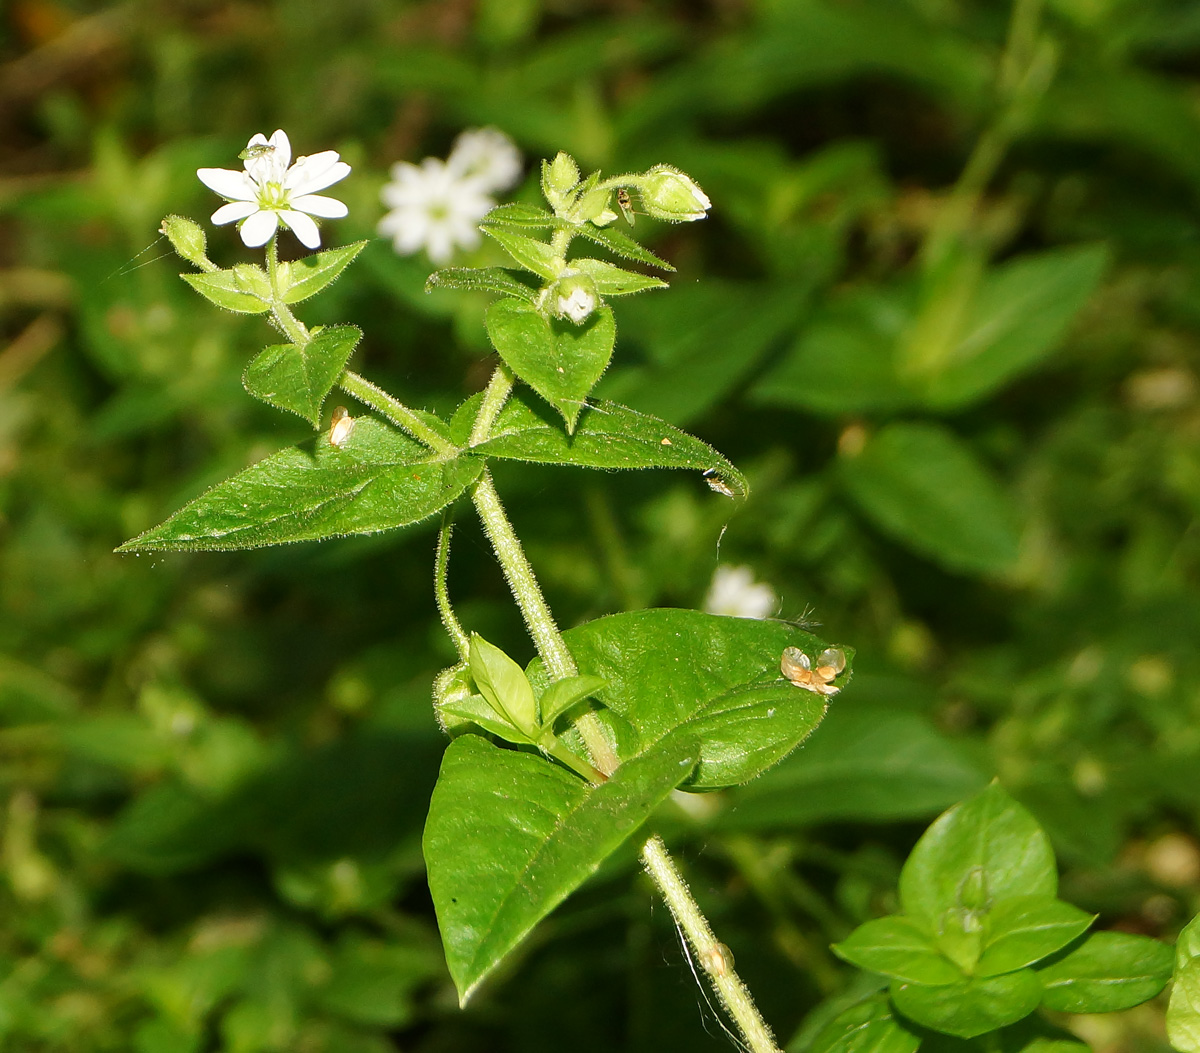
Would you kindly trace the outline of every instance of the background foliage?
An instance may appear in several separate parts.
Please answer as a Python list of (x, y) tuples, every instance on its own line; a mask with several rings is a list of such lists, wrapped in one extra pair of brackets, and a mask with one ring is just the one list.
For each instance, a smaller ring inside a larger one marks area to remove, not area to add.
[[(694, 175), (715, 203), (707, 223), (638, 231), (680, 269), (671, 289), (617, 304), (618, 356), (599, 393), (697, 431), (748, 472), (752, 496), (734, 513), (695, 479), (659, 472), (598, 476), (506, 464), (496, 474), (562, 623), (649, 605), (699, 606), (717, 561), (748, 564), (781, 595), (783, 618), (811, 617), (858, 650), (856, 678), (806, 748), (755, 784), (702, 798), (703, 811), (670, 820), (704, 906), (775, 1028), (799, 1050), (852, 973), (827, 950), (863, 921), (892, 911), (899, 865), (929, 818), (996, 775), (1048, 830), (1063, 868), (1061, 894), (1109, 927), (1171, 938), (1200, 904), (1200, 729), (1197, 350), (1200, 16), (1186, 0), (1022, 0), (1014, 13), (999, 0), (347, 0), (9, 1), (0, 30), (0, 774), (5, 794), (0, 895), (0, 1048), (24, 1051), (316, 1051), (725, 1048), (670, 926), (625, 854), (541, 927), (519, 961), (460, 1013), (442, 960), (420, 858), (419, 833), (444, 740), (429, 713), (429, 681), (453, 657), (433, 612), (429, 526), (369, 538), (244, 553), (124, 557), (110, 551), (215, 481), (305, 436), (306, 427), (246, 398), (239, 378), (264, 336), (259, 320), (219, 314), (183, 285), (155, 230), (168, 211), (203, 218), (216, 204), (193, 170), (229, 163), (251, 133), (285, 126), (300, 152), (334, 147), (356, 168), (344, 187), (352, 215), (327, 229), (339, 244), (372, 236), (387, 164), (444, 151), (462, 126), (499, 125), (534, 159), (566, 148), (586, 166), (625, 171), (668, 160)], [(430, 265), (376, 241), (307, 317), (364, 329), (356, 362), (410, 403), (447, 410), (487, 379), (480, 299), (422, 289)], [(465, 622), (524, 660), (528, 646), (482, 537), (464, 516), (451, 581)], [(1071, 1024), (1100, 1050), (1162, 1046), (1161, 1004), (1118, 1018), (1080, 1018)], [(244, 258), (229, 231), (210, 238), (217, 263)]]

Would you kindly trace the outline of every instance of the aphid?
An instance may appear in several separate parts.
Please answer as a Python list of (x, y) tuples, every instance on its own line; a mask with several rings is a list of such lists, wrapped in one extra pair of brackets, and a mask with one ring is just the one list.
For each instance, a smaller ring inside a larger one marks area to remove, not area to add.
[(711, 490), (728, 497), (735, 497), (739, 496), (739, 492), (732, 487), (715, 469), (711, 468), (706, 470), (702, 473), (704, 478)]
[(258, 143), (249, 145), (239, 153), (239, 159), (246, 160), (256, 159), (265, 156), (274, 152), (276, 148), (272, 143)]
[(783, 675), (794, 685), (826, 697), (836, 695), (841, 689), (831, 683), (845, 668), (846, 660), (843, 650), (833, 647), (827, 648), (817, 656), (815, 666), (809, 656), (796, 647), (788, 647), (783, 652), (780, 665)]
[(348, 441), (356, 422), (349, 414), (345, 407), (339, 406), (333, 411), (329, 436), (329, 442), (334, 446), (340, 448)]
[(632, 228), (635, 222), (635, 215), (632, 206), (631, 196), (626, 188), (622, 187), (617, 190), (616, 195), (616, 201), (625, 219)]

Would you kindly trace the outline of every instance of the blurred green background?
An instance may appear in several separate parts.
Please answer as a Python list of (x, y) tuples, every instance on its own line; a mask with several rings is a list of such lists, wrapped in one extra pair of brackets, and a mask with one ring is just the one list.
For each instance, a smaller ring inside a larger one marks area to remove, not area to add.
[[(239, 382), (246, 361), (272, 334), (260, 321), (220, 313), (187, 289), (156, 228), (169, 211), (204, 220), (218, 202), (194, 177), (197, 166), (231, 166), (251, 133), (285, 127), (298, 153), (337, 148), (355, 170), (336, 190), (352, 214), (326, 227), (326, 245), (372, 236), (388, 164), (445, 152), (461, 128), (497, 125), (535, 162), (561, 149), (610, 172), (669, 162), (694, 175), (715, 203), (708, 221), (671, 229), (639, 218), (635, 232), (680, 268), (669, 291), (617, 303), (618, 355), (600, 393), (694, 430), (746, 469), (754, 490), (737, 511), (693, 477), (499, 466), (497, 480), (562, 623), (648, 605), (701, 606), (717, 563), (748, 566), (780, 596), (780, 616), (821, 621), (823, 636), (858, 647), (857, 677), (807, 746), (759, 782), (663, 816), (703, 903), (783, 1042), (805, 1049), (804, 1016), (851, 981), (826, 946), (891, 903), (898, 865), (929, 818), (995, 774), (1050, 830), (1063, 867), (1063, 894), (1114, 927), (1169, 938), (1200, 907), (1200, 595), (1200, 387), (1200, 6), (1190, 0), (748, 0), (147, 0), (6, 0), (0, 8), (0, 849), (0, 1049), (17, 1053), (723, 1049), (729, 1047), (631, 854), (617, 860), (537, 931), (516, 963), (460, 1013), (445, 973), (420, 859), (419, 836), (443, 741), (428, 708), (431, 676), (452, 659), (431, 600), (432, 529), (238, 554), (116, 557), (111, 549), (237, 469), (306, 436), (305, 426), (249, 399)], [(302, 312), (306, 322), (354, 322), (366, 330), (356, 367), (411, 404), (445, 411), (483, 384), (489, 368), (477, 296), (421, 292), (430, 264), (375, 239), (346, 277)], [(462, 515), (450, 582), (465, 622), (525, 660), (531, 650), (480, 531)], [(1114, 1018), (1081, 1018), (1072, 1025), (1100, 1051), (1163, 1048), (1160, 1004)], [(218, 263), (252, 259), (228, 227), (209, 236)]]

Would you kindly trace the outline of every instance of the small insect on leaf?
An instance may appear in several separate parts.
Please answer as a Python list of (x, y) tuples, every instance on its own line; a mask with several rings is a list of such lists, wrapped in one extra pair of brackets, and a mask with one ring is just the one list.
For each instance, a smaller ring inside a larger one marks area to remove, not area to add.
[(345, 407), (339, 406), (333, 411), (329, 436), (329, 442), (334, 446), (340, 448), (347, 442), (353, 430), (355, 423), (355, 418), (351, 417)]
[(740, 492), (732, 486), (715, 469), (709, 468), (702, 473), (704, 478), (711, 490), (724, 496), (731, 497), (742, 496)]
[(830, 683), (845, 669), (845, 655), (839, 648), (826, 648), (818, 657), (815, 669), (809, 656), (795, 647), (788, 647), (783, 652), (780, 665), (782, 674), (794, 685), (826, 697), (834, 696), (841, 688)]
[(632, 228), (635, 222), (635, 215), (632, 205), (631, 197), (628, 190), (622, 187), (617, 190), (616, 199), (618, 205), (625, 219)]

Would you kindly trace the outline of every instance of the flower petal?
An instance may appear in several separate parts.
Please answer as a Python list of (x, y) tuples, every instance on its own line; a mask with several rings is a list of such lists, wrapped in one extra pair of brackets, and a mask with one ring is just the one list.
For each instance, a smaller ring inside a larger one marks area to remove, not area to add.
[(279, 218), (289, 227), (304, 246), (310, 249), (317, 249), (320, 244), (320, 235), (317, 225), (309, 216), (297, 211), (288, 210), (279, 213)]
[(294, 193), (305, 194), (327, 187), (345, 177), (350, 172), (350, 165), (339, 161), (339, 154), (335, 151), (324, 151), (317, 154), (297, 159), (296, 163), (288, 170), (284, 182), (285, 187)]
[(342, 201), (319, 195), (305, 195), (300, 197), (291, 197), (290, 203), (294, 209), (315, 216), (326, 218), (342, 218), (348, 214), (348, 208)]
[(222, 225), (244, 219), (248, 217), (258, 210), (257, 202), (245, 201), (235, 201), (226, 204), (218, 208), (211, 216), (211, 222), (215, 225)]
[(240, 229), (241, 238), (247, 247), (259, 247), (266, 244), (274, 234), (277, 228), (279, 215), (275, 211), (262, 210), (254, 213), (243, 223)]
[(409, 255), (418, 251), (425, 241), (429, 227), (427, 212), (417, 209), (397, 209), (386, 214), (379, 222), (377, 229), (380, 234), (392, 239), (394, 250), (401, 255)]
[(257, 187), (245, 172), (215, 168), (202, 168), (197, 170), (197, 176), (204, 185), (229, 200), (244, 201), (252, 201), (257, 199)]
[(272, 135), (269, 141), (275, 148), (274, 158), (279, 162), (280, 171), (286, 170), (291, 163), (292, 151), (289, 138), (282, 129), (277, 129)]

